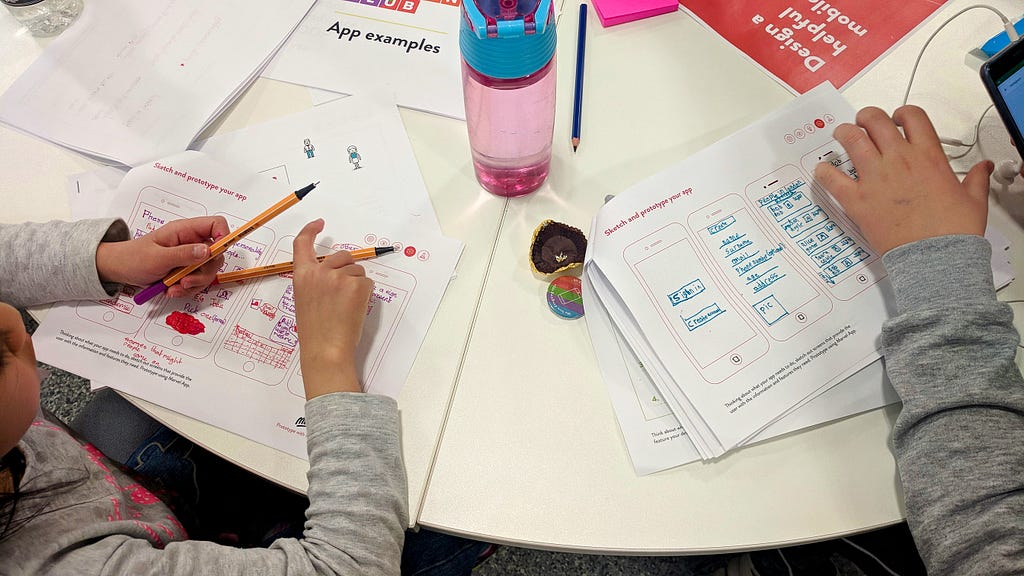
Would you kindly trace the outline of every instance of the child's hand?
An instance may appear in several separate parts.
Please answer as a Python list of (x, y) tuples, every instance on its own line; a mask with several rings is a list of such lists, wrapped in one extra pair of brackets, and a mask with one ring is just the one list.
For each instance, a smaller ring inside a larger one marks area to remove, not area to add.
[(991, 161), (976, 163), (961, 184), (951, 169), (932, 124), (923, 110), (915, 106), (903, 106), (895, 111), (892, 118), (880, 109), (873, 107), (864, 108), (856, 116), (857, 125), (843, 124), (835, 128), (834, 137), (845, 149), (857, 170), (859, 179), (855, 181), (829, 163), (820, 163), (815, 170), (815, 177), (843, 206), (847, 213), (860, 228), (868, 242), (881, 254), (900, 245), (931, 237), (954, 234), (983, 235), (986, 228), (989, 184), (988, 178), (994, 168)]
[[(205, 260), (209, 255), (208, 244), (229, 233), (228, 223), (222, 216), (211, 216), (171, 221), (151, 233), (131, 241), (102, 243), (98, 247), (96, 257), (97, 268), (101, 280), (140, 286), (147, 286), (160, 280), (173, 270)], [(214, 279), (223, 262), (223, 257), (219, 256), (196, 270), (168, 289), (166, 294), (175, 298), (193, 295), (208, 286)]]
[(362, 392), (355, 364), (355, 352), (359, 342), (373, 284), (366, 276), (362, 266), (355, 264), (351, 254), (343, 250), (327, 257), (322, 263), (317, 261), (313, 245), (316, 235), (323, 230), (324, 223), (322, 219), (308, 223), (296, 237), (293, 244), (294, 270), (293, 281), (295, 293), (296, 320), (300, 344), (300, 359), (307, 400), (332, 392)]

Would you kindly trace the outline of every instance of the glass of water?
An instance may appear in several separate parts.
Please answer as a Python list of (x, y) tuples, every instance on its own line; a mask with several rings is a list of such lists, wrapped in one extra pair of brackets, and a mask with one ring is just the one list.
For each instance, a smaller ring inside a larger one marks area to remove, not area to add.
[(0, 0), (17, 20), (28, 29), (31, 34), (35, 36), (44, 37), (57, 35), (70, 25), (79, 15), (83, 8), (83, 0)]

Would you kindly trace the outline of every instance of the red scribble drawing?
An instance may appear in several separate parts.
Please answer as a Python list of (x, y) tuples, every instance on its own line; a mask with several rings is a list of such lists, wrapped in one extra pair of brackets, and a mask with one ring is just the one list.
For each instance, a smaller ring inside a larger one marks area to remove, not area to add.
[(235, 325), (231, 336), (224, 344), (224, 349), (265, 365), (280, 369), (285, 369), (295, 348), (276, 345), (265, 339), (240, 326)]
[(165, 323), (176, 331), (182, 334), (197, 335), (205, 332), (205, 327), (202, 322), (191, 315), (179, 311), (175, 311), (166, 317)]

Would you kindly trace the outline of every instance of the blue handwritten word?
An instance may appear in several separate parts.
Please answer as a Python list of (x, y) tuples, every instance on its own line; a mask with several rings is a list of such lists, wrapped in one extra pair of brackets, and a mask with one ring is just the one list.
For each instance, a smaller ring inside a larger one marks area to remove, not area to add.
[[(786, 276), (784, 275), (786, 274), (777, 272), (779, 266), (773, 266), (773, 267), (760, 273), (754, 273), (745, 277), (745, 282), (747, 286), (759, 281), (772, 283)], [(760, 289), (755, 288), (754, 293), (758, 292)]]
[(720, 308), (717, 303), (713, 303), (699, 311), (699, 312), (689, 317), (680, 316), (689, 331), (693, 331), (708, 323), (726, 312)]
[(724, 248), (729, 245), (746, 237), (746, 234), (733, 233), (735, 234), (731, 234), (722, 240), (720, 248)]
[(756, 267), (771, 260), (774, 255), (782, 251), (784, 247), (781, 244), (767, 250), (759, 256), (748, 261), (741, 266), (734, 267), (735, 272), (740, 275), (746, 274)]
[(705, 287), (700, 279), (696, 279), (677, 290), (667, 295), (668, 298), (672, 305), (675, 306), (690, 299), (704, 291)]
[(736, 253), (754, 244), (750, 239), (745, 239), (737, 244), (728, 245), (727, 247), (723, 247), (724, 254), (726, 257), (731, 256)]
[(732, 258), (729, 265), (735, 266), (752, 257), (753, 257), (759, 253), (759, 251), (755, 251), (753, 252), (744, 252), (741, 254)]
[(716, 234), (724, 230), (736, 222), (734, 216), (729, 216), (724, 219), (706, 228), (710, 235)]
[(773, 294), (753, 305), (754, 308), (766, 323), (768, 325), (772, 325), (780, 319), (788, 315), (788, 311), (784, 307)]
[(777, 272), (771, 272), (759, 278), (753, 288), (753, 293), (756, 294), (766, 289), (776, 282), (787, 276), (785, 274), (781, 274)]

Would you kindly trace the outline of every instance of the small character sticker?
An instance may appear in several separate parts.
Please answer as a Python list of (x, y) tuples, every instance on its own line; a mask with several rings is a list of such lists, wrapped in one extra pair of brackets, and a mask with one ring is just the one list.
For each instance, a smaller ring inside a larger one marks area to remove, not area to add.
[(354, 165), (353, 170), (357, 170), (361, 168), (360, 164), (361, 156), (358, 152), (357, 146), (353, 145), (347, 146), (347, 149), (349, 162)]
[(311, 143), (310, 139), (304, 139), (304, 144), (303, 148), (307, 158), (314, 158), (315, 152), (315, 147)]

